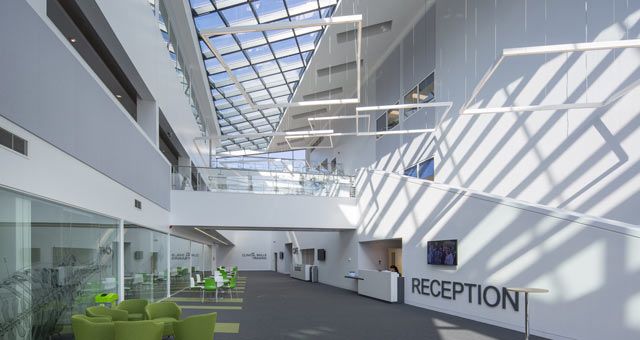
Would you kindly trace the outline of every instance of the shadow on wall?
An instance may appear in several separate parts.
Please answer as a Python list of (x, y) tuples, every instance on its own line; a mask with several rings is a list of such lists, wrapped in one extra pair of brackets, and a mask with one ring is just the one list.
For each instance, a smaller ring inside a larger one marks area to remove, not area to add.
[[(618, 338), (632, 338), (640, 336), (640, 291), (634, 282), (640, 282), (640, 238), (635, 226), (611, 225), (614, 231), (603, 229), (601, 221), (597, 223), (548, 210), (539, 209), (496, 198), (417, 180), (410, 180), (400, 175), (371, 172), (360, 177), (362, 218), (363, 223), (359, 233), (360, 240), (402, 238), (404, 273), (407, 278), (424, 278), (506, 286), (529, 286), (549, 288), (551, 293), (535, 299), (532, 320), (533, 330), (542, 335), (587, 339), (600, 339), (611, 336)], [(522, 321), (521, 313), (470, 304), (464, 299), (445, 300), (411, 293), (408, 283), (406, 303), (447, 311), (520, 330)], [(427, 265), (426, 252), (427, 241), (438, 239), (459, 239), (459, 264), (456, 270), (445, 270), (440, 267)], [(597, 315), (600, 322), (591, 324), (583, 322)]]
[[(640, 193), (635, 189), (640, 168), (640, 150), (636, 146), (640, 140), (640, 110), (636, 104), (639, 88), (605, 108), (478, 115), (459, 115), (460, 110), (484, 74), (497, 59), (504, 48), (593, 41), (632, 39), (640, 37), (640, 8), (637, 3), (589, 1), (586, 13), (584, 0), (548, 1), (533, 4), (518, 0), (502, 4), (471, 2), (441, 1), (437, 3), (437, 34), (436, 101), (454, 101), (454, 107), (447, 117), (438, 117), (440, 124), (435, 135), (406, 136), (395, 145), (384, 137), (375, 143), (379, 156), (373, 168), (399, 172), (430, 155), (435, 155), (436, 178), (438, 182), (479, 190), (517, 199), (640, 225), (634, 209), (640, 202)], [(471, 108), (542, 104), (578, 103), (602, 101), (640, 79), (640, 49), (621, 49), (507, 58), (480, 93)]]
[[(608, 107), (591, 109), (476, 115), (459, 115), (459, 111), (484, 73), (500, 54), (503, 48), (577, 42), (629, 39), (637, 38), (640, 28), (637, 5), (619, 3), (602, 7), (604, 2), (589, 1), (589, 11), (584, 15), (558, 18), (564, 14), (584, 12), (584, 1), (548, 2), (548, 8), (532, 6), (526, 12), (523, 1), (515, 1), (495, 9), (497, 16), (505, 14), (501, 19), (494, 18), (494, 5), (470, 4), (469, 12), (478, 11), (477, 20), (485, 25), (488, 32), (474, 31), (475, 19), (460, 17), (438, 18), (440, 31), (438, 49), (446, 54), (438, 61), (436, 86), (439, 100), (453, 100), (455, 109), (440, 124), (436, 146), (436, 180), (440, 182), (640, 225), (634, 209), (640, 202), (640, 196), (633, 186), (640, 169), (640, 152), (636, 146), (640, 138), (640, 110), (636, 104), (640, 88), (633, 91)], [(541, 104), (579, 103), (602, 101), (640, 79), (640, 49), (622, 49), (507, 58), (470, 107), (494, 107)], [(461, 11), (454, 2), (439, 2), (438, 10)], [(527, 21), (543, 30), (528, 30), (521, 26)], [(475, 58), (465, 58), (461, 51), (466, 51)], [(465, 46), (465, 37), (476, 37)], [(462, 26), (462, 29), (447, 31), (452, 26)], [(494, 28), (499, 32), (496, 39), (493, 34)], [(546, 19), (543, 10), (550, 11)], [(585, 26), (589, 34), (585, 38)]]

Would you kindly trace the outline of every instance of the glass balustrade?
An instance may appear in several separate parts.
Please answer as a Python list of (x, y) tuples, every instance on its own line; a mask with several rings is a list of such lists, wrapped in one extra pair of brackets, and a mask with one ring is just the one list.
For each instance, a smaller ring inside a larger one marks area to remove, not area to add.
[(354, 177), (350, 176), (308, 172), (298, 172), (276, 171), (244, 169), (212, 168), (178, 167), (173, 169), (172, 180), (172, 190), (227, 192), (243, 192), (248, 193), (302, 195), (330, 197), (355, 197), (354, 184)]

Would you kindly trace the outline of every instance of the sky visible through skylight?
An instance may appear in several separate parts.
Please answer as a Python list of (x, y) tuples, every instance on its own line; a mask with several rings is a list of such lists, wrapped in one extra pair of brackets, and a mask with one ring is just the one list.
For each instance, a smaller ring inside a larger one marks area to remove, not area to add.
[[(211, 43), (222, 55), (223, 59), (257, 105), (262, 105), (289, 102), (310, 60), (323, 32), (323, 27), (304, 28), (259, 32), (253, 32), (211, 37)], [(196, 29), (200, 30), (233, 26), (316, 19), (331, 17), (339, 0), (190, 0), (191, 7)], [(284, 112), (284, 108), (274, 108), (258, 110), (252, 109), (237, 87), (204, 42), (199, 40), (222, 135), (274, 132)], [(250, 138), (223, 139), (221, 151), (266, 149), (270, 138)]]

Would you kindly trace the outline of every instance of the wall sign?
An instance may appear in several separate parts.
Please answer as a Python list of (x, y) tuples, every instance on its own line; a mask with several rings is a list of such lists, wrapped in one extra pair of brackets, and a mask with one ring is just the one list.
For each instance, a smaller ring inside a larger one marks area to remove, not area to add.
[(179, 261), (182, 260), (188, 260), (191, 258), (195, 258), (199, 257), (199, 254), (197, 253), (191, 253), (187, 252), (185, 253), (171, 253), (171, 260), (175, 260)]
[(444, 299), (453, 300), (461, 299), (466, 300), (469, 304), (475, 303), (479, 305), (486, 305), (494, 308), (500, 306), (505, 310), (509, 305), (515, 312), (519, 311), (519, 293), (515, 292), (509, 292), (504, 286), (500, 289), (491, 285), (483, 286), (480, 284), (466, 283), (453, 281), (419, 278), (412, 278), (411, 283), (411, 292), (415, 294), (437, 297)]
[(185, 260), (189, 260), (190, 258), (190, 253), (186, 252), (187, 253), (172, 253), (171, 256), (171, 260), (178, 260), (176, 261)]
[(247, 257), (251, 258), (255, 260), (266, 260), (267, 258), (267, 254), (265, 253), (258, 253), (253, 252), (249, 253), (242, 253), (242, 257), (246, 258)]

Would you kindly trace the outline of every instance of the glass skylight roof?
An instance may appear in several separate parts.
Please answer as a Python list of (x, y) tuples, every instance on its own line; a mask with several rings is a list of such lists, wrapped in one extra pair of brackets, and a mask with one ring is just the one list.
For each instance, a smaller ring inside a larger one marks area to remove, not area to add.
[[(211, 41), (235, 76), (240, 81), (255, 103), (259, 105), (289, 102), (310, 60), (323, 32), (322, 26), (272, 31), (244, 33), (211, 37)], [(197, 30), (234, 26), (324, 18), (332, 15), (338, 0), (189, 0)], [(253, 110), (205, 43), (199, 40), (222, 135), (274, 132), (284, 112), (283, 108)], [(270, 138), (239, 138), (222, 140), (222, 150), (230, 151), (242, 149), (266, 149)]]

